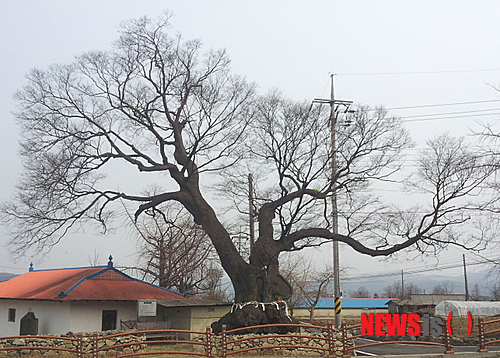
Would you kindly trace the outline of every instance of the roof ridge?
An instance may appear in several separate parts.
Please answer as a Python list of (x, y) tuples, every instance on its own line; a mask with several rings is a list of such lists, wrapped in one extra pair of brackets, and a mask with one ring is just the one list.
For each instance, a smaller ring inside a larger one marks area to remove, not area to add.
[(109, 267), (104, 265), (105, 266), (89, 266), (83, 267), (65, 268), (61, 268), (43, 269), (34, 269), (28, 272), (36, 272), (55, 271), (74, 270), (88, 269), (99, 268), (104, 268)]
[(132, 280), (146, 284), (147, 284), (154, 287), (162, 289), (169, 292), (183, 296), (189, 298), (186, 294), (182, 294), (182, 293), (159, 286), (142, 280), (135, 278), (132, 277), (126, 274), (121, 271), (117, 270), (118, 272)]
[(68, 291), (62, 291), (57, 295), (61, 298), (64, 298), (83, 282), (88, 279), (90, 279), (110, 269), (113, 269), (113, 267), (106, 266), (103, 270), (98, 271), (90, 275), (86, 276), (81, 279), (67, 290)]
[(76, 288), (85, 281), (92, 279), (97, 276), (107, 271), (111, 270), (131, 280), (152, 286), (166, 291), (172, 293), (179, 295), (179, 296), (187, 298), (187, 295), (159, 286), (153, 284), (136, 278), (132, 277), (121, 271), (117, 269), (112, 266), (104, 266), (104, 269), (93, 273), (90, 275), (86, 276), (81, 279), (66, 291), (61, 291), (58, 295), (61, 299), (66, 297)]

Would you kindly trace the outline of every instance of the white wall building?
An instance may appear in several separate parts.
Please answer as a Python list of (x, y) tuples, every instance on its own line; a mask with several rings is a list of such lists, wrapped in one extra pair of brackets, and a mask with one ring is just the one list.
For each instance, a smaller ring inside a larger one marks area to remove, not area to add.
[[(38, 320), (38, 334), (64, 334), (68, 332), (82, 332), (120, 329), (120, 321), (138, 320), (137, 306), (139, 300), (167, 300), (183, 301), (200, 300), (186, 297), (181, 294), (133, 278), (114, 268), (111, 258), (107, 266), (48, 270), (35, 270), (31, 267), (29, 272), (25, 274), (0, 283), (0, 337), (20, 335), (20, 319), (31, 311)], [(170, 321), (175, 317), (167, 317)]]

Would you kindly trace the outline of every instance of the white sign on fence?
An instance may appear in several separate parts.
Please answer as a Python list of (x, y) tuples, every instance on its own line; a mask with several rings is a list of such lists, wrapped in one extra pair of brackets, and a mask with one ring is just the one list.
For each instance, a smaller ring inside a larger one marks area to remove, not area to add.
[(156, 316), (157, 301), (153, 300), (145, 300), (143, 301), (138, 301), (138, 316), (147, 316), (151, 317), (152, 316)]

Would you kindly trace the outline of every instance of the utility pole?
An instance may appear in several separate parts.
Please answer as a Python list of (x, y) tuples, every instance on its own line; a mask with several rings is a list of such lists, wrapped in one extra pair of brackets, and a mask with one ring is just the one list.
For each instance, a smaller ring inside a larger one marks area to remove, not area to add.
[(404, 299), (404, 277), (403, 270), (401, 270), (401, 298), (400, 298), (401, 300)]
[[(336, 128), (338, 112), (338, 108), (342, 105), (345, 109), (344, 113), (347, 113), (352, 102), (352, 101), (335, 100), (334, 91), (334, 74), (331, 74), (331, 86), (330, 99), (315, 99), (312, 103), (326, 103), (330, 105), (330, 112), (329, 121), (331, 133), (331, 181), (332, 193), (331, 197), (332, 213), (332, 234), (338, 234), (338, 222), (337, 199), (337, 187), (336, 180), (337, 174), (336, 143)], [(339, 257), (339, 248), (337, 240), (333, 240), (333, 258), (334, 280), (334, 301), (335, 323), (335, 327), (339, 328), (341, 324), (341, 297), (340, 280)]]
[(250, 256), (252, 255), (254, 248), (255, 239), (254, 218), (254, 213), (253, 208), (254, 210), (253, 195), (253, 177), (251, 173), (248, 175), (249, 189), (249, 215), (250, 237)]
[(238, 243), (237, 248), (240, 255), (243, 255), (242, 244), (242, 239), (248, 239), (248, 236), (243, 234), (241, 231), (241, 226), (238, 235), (234, 235), (231, 237), (234, 241), (234, 239), (238, 239)]
[(469, 301), (469, 297), (468, 284), (467, 278), (466, 265), (465, 254), (463, 254), (463, 265), (464, 271), (465, 289), (465, 300), (468, 301)]

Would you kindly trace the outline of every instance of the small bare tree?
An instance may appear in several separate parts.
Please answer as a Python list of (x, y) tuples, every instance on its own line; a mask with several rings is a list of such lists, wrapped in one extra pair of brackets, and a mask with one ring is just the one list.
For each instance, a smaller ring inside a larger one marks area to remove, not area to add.
[[(318, 304), (320, 299), (329, 295), (331, 296), (332, 291), (330, 285), (334, 278), (334, 274), (332, 268), (325, 265), (318, 267), (313, 263), (312, 259), (307, 259), (301, 255), (290, 255), (283, 263), (282, 271), (285, 279), (292, 285), (293, 293), (288, 300), (288, 304), (291, 309), (305, 305), (308, 309), (310, 313), (309, 319), (313, 320), (315, 308)], [(341, 268), (341, 274), (345, 274), (345, 268)]]
[(92, 266), (98, 266), (102, 264), (100, 259), (99, 254), (98, 254), (96, 249), (94, 249), (94, 253), (93, 256), (88, 255), (88, 261), (91, 267)]
[(400, 281), (396, 281), (391, 285), (384, 287), (384, 291), (385, 297), (392, 298), (397, 298), (402, 299), (409, 298), (413, 294), (420, 294), (422, 291), (422, 289), (416, 285), (412, 283), (404, 283), (404, 291)]
[(137, 255), (137, 266), (129, 268), (141, 274), (144, 280), (189, 295), (203, 294), (207, 293), (212, 299), (216, 295), (223, 273), (218, 263), (215, 252), (208, 237), (202, 228), (194, 223), (191, 217), (180, 205), (173, 203), (168, 203), (153, 209), (147, 210), (143, 216), (137, 221), (129, 214), (131, 224), (140, 238), (138, 243), (139, 247)]
[(481, 293), (477, 282), (476, 282), (472, 290), (471, 294), (471, 298), (476, 301), (480, 301), (481, 299)]
[(454, 289), (454, 283), (448, 280), (446, 280), (441, 282), (433, 288), (433, 292), (431, 293), (441, 295), (452, 294)]
[(496, 282), (491, 290), (491, 296), (492, 300), (497, 301), (499, 301), (500, 299), (500, 284)]
[(229, 302), (233, 300), (233, 295), (222, 287), (222, 282), (223, 272), (220, 267), (212, 267), (205, 270), (205, 275), (203, 280), (200, 284), (200, 288), (201, 294), (199, 294), (199, 297), (209, 300), (221, 302)]
[(369, 298), (370, 296), (370, 294), (366, 287), (362, 286), (361, 286), (357, 288), (359, 289), (350, 292), (350, 296), (354, 298)]
[(401, 284), (399, 281), (396, 281), (391, 285), (383, 287), (384, 297), (391, 298), (398, 298), (403, 299)]

